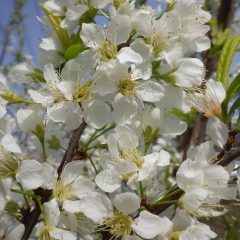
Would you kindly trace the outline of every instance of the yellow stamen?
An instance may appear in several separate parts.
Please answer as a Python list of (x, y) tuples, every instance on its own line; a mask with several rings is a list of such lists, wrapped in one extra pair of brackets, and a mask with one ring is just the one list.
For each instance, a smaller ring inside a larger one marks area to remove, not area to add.
[(112, 59), (115, 59), (117, 55), (117, 46), (109, 41), (105, 40), (107, 41), (104, 41), (101, 47), (97, 49), (97, 51), (99, 55), (99, 57), (101, 60), (106, 62)]
[(136, 93), (136, 87), (138, 84), (139, 83), (135, 80), (130, 79), (132, 78), (125, 78), (121, 80), (120, 81), (118, 87), (120, 93), (122, 93), (122, 95), (127, 96), (134, 96)]
[(54, 230), (54, 227), (51, 225), (45, 225), (41, 231), (40, 235), (38, 236), (38, 240), (53, 240), (53, 239), (50, 235), (49, 233)]
[(72, 194), (71, 193), (72, 188), (70, 184), (66, 185), (65, 186), (61, 180), (58, 180), (56, 184), (54, 190), (53, 188), (53, 193), (54, 199), (55, 197), (58, 201), (63, 202), (65, 200), (70, 198)]
[(92, 94), (91, 94), (90, 90), (92, 83), (88, 81), (82, 84), (79, 84), (79, 83), (76, 85), (74, 90), (73, 95), (74, 100), (78, 101), (76, 102), (82, 102), (80, 103), (88, 101), (92, 98)]
[(0, 179), (5, 178), (12, 177), (10, 176), (14, 177), (16, 173), (18, 166), (18, 162), (16, 158), (11, 154), (1, 145), (0, 146)]
[(159, 53), (163, 51), (166, 45), (165, 43), (159, 34), (155, 33), (151, 35), (146, 41), (146, 43), (152, 46), (153, 47), (153, 51), (154, 55), (158, 55)]
[(124, 213), (118, 212), (111, 218), (109, 219), (105, 222), (106, 227), (109, 229), (111, 235), (113, 235), (116, 239), (120, 237), (130, 235), (132, 230), (131, 231), (132, 218)]

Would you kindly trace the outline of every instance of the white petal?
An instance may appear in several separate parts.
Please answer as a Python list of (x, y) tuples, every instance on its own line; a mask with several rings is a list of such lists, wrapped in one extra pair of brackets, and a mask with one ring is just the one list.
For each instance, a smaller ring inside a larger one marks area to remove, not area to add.
[(0, 118), (2, 118), (7, 112), (5, 104), (0, 103)]
[[(108, 40), (112, 41), (114, 39), (116, 42), (117, 46), (118, 45), (125, 42), (129, 39), (132, 28), (131, 25), (131, 19), (126, 15), (117, 14), (113, 19), (112, 18), (107, 28), (106, 32)], [(115, 36), (115, 39), (114, 38)]]
[(159, 154), (160, 154), (158, 164), (159, 167), (164, 167), (169, 165), (170, 164), (170, 160), (171, 156), (170, 156), (169, 152), (165, 151), (166, 150), (161, 150)]
[(125, 193), (117, 194), (114, 198), (113, 202), (115, 207), (121, 212), (128, 214), (134, 213), (136, 210), (140, 208), (140, 206), (141, 200), (139, 196), (134, 193), (128, 192)]
[(7, 240), (18, 240), (22, 239), (22, 236), (24, 232), (25, 228), (23, 224), (17, 223), (18, 224), (14, 224), (16, 225), (11, 227), (9, 232), (7, 234), (5, 238)]
[(42, 163), (43, 170), (42, 174), (45, 180), (42, 186), (41, 186), (42, 188), (52, 190), (54, 187), (56, 183), (57, 179), (57, 172), (55, 168), (48, 163), (47, 162), (43, 162), (45, 163)]
[(127, 123), (131, 122), (132, 118), (137, 114), (138, 106), (138, 104), (135, 99), (134, 99), (130, 97), (128, 98), (124, 96), (121, 94), (117, 94), (112, 104), (112, 105), (114, 109), (113, 114), (114, 120), (118, 123)]
[(84, 112), (84, 118), (87, 123), (95, 127), (96, 128), (101, 128), (107, 124), (112, 123), (110, 107), (104, 102), (99, 100), (95, 100), (97, 101), (94, 101), (88, 106)]
[(54, 86), (60, 82), (60, 81), (56, 72), (55, 72), (53, 64), (49, 63), (50, 64), (45, 65), (43, 69), (44, 79), (45, 77), (46, 82), (50, 85)]
[(180, 240), (207, 240), (215, 238), (217, 235), (212, 231), (211, 230), (209, 226), (204, 224), (196, 224), (198, 225), (193, 225), (187, 228), (181, 235), (179, 239)]
[(60, 240), (65, 240), (63, 239), (72, 240), (76, 240), (77, 238), (77, 234), (71, 231), (67, 231), (62, 229), (56, 228), (53, 229), (55, 230), (50, 231), (50, 236), (55, 239)]
[(138, 88), (137, 89), (137, 94), (143, 101), (152, 102), (157, 102), (161, 100), (164, 96), (164, 88), (158, 83), (151, 81), (147, 81), (145, 82), (140, 84)]
[(198, 37), (192, 41), (190, 43), (190, 48), (195, 52), (200, 52), (208, 50), (211, 46), (211, 42), (209, 38), (210, 37), (204, 36), (200, 36)]
[(222, 103), (224, 100), (226, 96), (226, 92), (221, 82), (217, 81), (212, 80), (214, 79), (209, 79), (206, 83), (206, 94), (209, 99), (209, 100), (213, 101), (219, 101), (217, 102)]
[(114, 170), (115, 168), (115, 171), (122, 175), (122, 174), (126, 174), (131, 173), (138, 170), (138, 168), (133, 162), (126, 160), (122, 160), (115, 166)]
[(117, 57), (120, 63), (125, 64), (130, 63), (134, 63), (139, 64), (143, 62), (143, 59), (140, 54), (139, 54), (134, 51), (129, 47), (125, 47), (123, 48), (119, 51), (119, 52)]
[(49, 106), (54, 100), (52, 95), (47, 91), (37, 91), (30, 89), (29, 88), (28, 93), (33, 100), (37, 103), (39, 103), (43, 105), (45, 107)]
[(118, 125), (116, 128), (117, 137), (118, 139), (119, 145), (121, 149), (124, 148), (137, 148), (138, 146), (138, 138), (134, 131), (130, 128), (125, 125)]
[(19, 109), (17, 113), (17, 119), (20, 129), (26, 132), (35, 130), (36, 126), (39, 124), (43, 123), (43, 113), (40, 108), (39, 108), (35, 106), (33, 109)]
[(22, 153), (21, 149), (17, 143), (16, 139), (10, 134), (6, 134), (1, 140), (1, 143), (7, 151), (13, 152), (16, 153)]
[(121, 180), (118, 173), (116, 172), (112, 169), (107, 169), (102, 171), (96, 176), (95, 181), (98, 187), (104, 191), (107, 192), (113, 192), (119, 188), (120, 188), (121, 184)]
[(166, 217), (162, 218), (159, 217), (144, 210), (144, 211), (141, 212), (139, 217), (135, 219), (132, 225), (133, 230), (141, 237), (145, 239), (151, 239), (155, 237), (160, 234), (164, 235), (164, 233), (167, 233), (172, 227), (172, 222), (167, 218)]
[(12, 182), (11, 179), (4, 179), (0, 180), (0, 211), (4, 210), (6, 204), (9, 199), (10, 201), (10, 196), (11, 190), (10, 192)]
[(172, 138), (178, 136), (176, 135), (180, 135), (184, 132), (185, 132), (188, 126), (187, 123), (180, 120), (179, 119), (172, 116), (170, 117), (165, 117), (164, 121), (163, 128), (161, 131), (162, 134), (167, 137)]
[(65, 201), (63, 205), (63, 208), (68, 211), (73, 213), (78, 212), (82, 212), (89, 218), (94, 221), (94, 223), (98, 224), (102, 224), (105, 219), (112, 216), (113, 215), (113, 211), (111, 203), (109, 199), (104, 195), (100, 193), (92, 193), (83, 199), (76, 201)]
[(100, 72), (102, 73), (97, 74), (94, 79), (95, 79), (94, 83), (92, 88), (93, 92), (97, 93), (102, 96), (104, 96), (110, 93), (114, 93), (117, 89), (117, 85), (116, 81), (113, 81), (113, 79), (108, 77), (108, 75), (104, 72)]
[(63, 93), (65, 98), (70, 101), (73, 99), (73, 91), (75, 87), (75, 83), (71, 81), (64, 81), (60, 82), (58, 85), (57, 83), (57, 88)]
[(144, 156), (144, 164), (143, 162), (142, 166), (139, 171), (138, 181), (141, 181), (153, 178), (156, 176), (157, 172), (157, 167), (160, 155), (159, 153), (155, 152), (148, 155)]
[(203, 62), (196, 58), (184, 58), (180, 60), (178, 64), (179, 64), (177, 71), (173, 73), (174, 78), (175, 76), (176, 85), (179, 86), (188, 88), (190, 87), (199, 86), (202, 82), (205, 76), (205, 74)]
[(184, 209), (190, 212), (192, 212), (198, 209), (202, 204), (204, 200), (205, 200), (209, 193), (207, 190), (200, 188), (195, 188), (187, 192), (183, 195), (180, 200), (183, 205)]
[(34, 66), (29, 62), (23, 62), (21, 63), (16, 65), (11, 68), (9, 73), (9, 77), (14, 81), (20, 83), (29, 83), (33, 82), (33, 78), (29, 76), (28, 75), (28, 74), (34, 72)]
[(60, 218), (60, 212), (57, 201), (54, 199), (51, 200), (51, 201), (44, 203), (43, 208), (44, 206), (44, 213), (45, 213), (50, 224), (54, 226), (57, 226), (58, 223)]
[(223, 148), (227, 141), (228, 135), (228, 128), (226, 124), (225, 124), (217, 118), (209, 118), (207, 124), (206, 129), (207, 133), (210, 137), (211, 139), (215, 144), (217, 146), (221, 148)]
[(64, 184), (65, 185), (69, 184), (76, 180), (79, 176), (80, 177), (83, 171), (83, 166), (81, 162), (79, 161), (74, 161), (67, 163), (61, 175), (61, 178)]
[(88, 9), (88, 7), (84, 5), (79, 5), (75, 6), (69, 6), (67, 9), (66, 15), (67, 19), (69, 19), (71, 21), (75, 21), (79, 19)]
[(64, 102), (60, 102), (58, 103), (57, 103), (48, 108), (47, 111), (48, 116), (52, 121), (57, 122), (66, 122), (68, 117), (67, 115), (69, 114), (67, 106)]
[(45, 179), (43, 175), (43, 168), (41, 164), (38, 161), (34, 160), (24, 160), (19, 163), (19, 168), (18, 168), (16, 176), (18, 182), (19, 181), (21, 183), (23, 188), (27, 190), (34, 189), (38, 188), (39, 187), (44, 183)]
[(95, 185), (91, 180), (84, 177), (79, 177), (79, 178), (75, 180), (73, 184), (71, 185), (72, 189), (71, 190), (73, 195), (79, 198), (85, 197), (88, 194), (94, 191), (95, 187)]
[(204, 175), (203, 171), (199, 170), (195, 168), (194, 163), (191, 159), (186, 159), (180, 166), (180, 167), (177, 172), (176, 178), (178, 186), (185, 191), (186, 191), (192, 186), (199, 186), (203, 185)]
[(214, 165), (207, 167), (204, 172), (204, 184), (211, 188), (225, 188), (227, 185), (230, 177), (228, 172), (221, 166), (215, 165)]
[(95, 24), (90, 23), (90, 24), (83, 23), (81, 32), (80, 34), (81, 38), (86, 46), (92, 48), (96, 49), (100, 47), (102, 45), (106, 38), (104, 30), (99, 26)]

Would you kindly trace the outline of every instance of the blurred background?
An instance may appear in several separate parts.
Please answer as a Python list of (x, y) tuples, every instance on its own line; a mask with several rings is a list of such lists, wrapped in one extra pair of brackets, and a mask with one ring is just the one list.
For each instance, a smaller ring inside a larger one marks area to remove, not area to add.
[(0, 14), (0, 66), (5, 65), (16, 62), (20, 62), (24, 59), (24, 55), (28, 55), (32, 57), (36, 64), (37, 60), (38, 45), (42, 36), (44, 35), (44, 30), (37, 18), (37, 16), (43, 16), (37, 0), (0, 0), (1, 5)]

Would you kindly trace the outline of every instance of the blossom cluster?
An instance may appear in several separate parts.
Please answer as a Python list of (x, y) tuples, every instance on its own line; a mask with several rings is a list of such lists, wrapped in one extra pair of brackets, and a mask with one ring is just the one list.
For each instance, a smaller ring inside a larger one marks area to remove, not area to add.
[[(229, 128), (221, 119), (221, 104), (227, 96), (222, 83), (212, 79), (205, 79), (206, 71), (202, 60), (194, 57), (209, 49), (211, 44), (210, 39), (206, 35), (210, 29), (208, 25), (212, 15), (202, 9), (203, 1), (197, 0), (182, 0), (170, 1), (165, 9), (154, 9), (147, 5), (136, 7), (135, 1), (125, 0), (47, 0), (41, 5), (46, 16), (38, 20), (47, 28), (47, 36), (41, 40), (39, 47), (39, 69), (30, 62), (19, 63), (11, 69), (9, 77), (21, 86), (24, 93), (23, 97), (13, 93), (5, 77), (0, 75), (0, 238), (9, 239), (48, 239), (71, 240), (117, 239), (132, 240), (144, 239), (167, 240), (206, 240), (215, 238), (216, 234), (207, 224), (200, 222), (198, 218), (222, 216), (227, 210), (221, 200), (234, 200), (237, 196), (237, 184), (230, 184), (231, 169), (213, 163), (229, 137)], [(206, 127), (207, 137), (203, 143), (189, 150), (186, 159), (182, 160), (182, 152), (177, 151), (180, 137), (186, 132), (189, 122), (181, 116), (189, 114), (196, 118), (198, 112), (205, 115), (207, 123)], [(31, 218), (35, 219), (36, 208), (40, 211), (31, 229)], [(17, 105), (12, 115), (10, 103)], [(104, 19), (105, 25), (99, 23), (99, 19)], [(177, 195), (177, 199), (170, 198)]]

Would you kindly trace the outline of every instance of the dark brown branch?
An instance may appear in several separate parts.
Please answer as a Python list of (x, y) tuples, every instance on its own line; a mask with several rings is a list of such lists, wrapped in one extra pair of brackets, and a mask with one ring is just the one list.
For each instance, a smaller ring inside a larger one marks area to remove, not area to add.
[[(87, 124), (84, 120), (81, 124), (78, 129), (74, 130), (74, 131), (71, 137), (68, 148), (65, 153), (63, 157), (62, 161), (57, 170), (58, 174), (58, 180), (60, 177), (64, 167), (67, 163), (71, 161), (78, 146), (79, 141), (87, 125)], [(41, 214), (41, 210), (37, 202), (38, 201), (34, 201), (35, 205), (33, 209), (22, 209), (22, 214), (23, 216), (21, 220), (25, 227), (25, 230), (23, 236), (22, 235), (22, 240), (27, 240), (31, 234), (31, 233), (38, 221)], [(34, 191), (35, 196), (37, 197), (41, 197), (41, 203), (43, 204), (49, 200), (52, 194), (52, 192), (53, 191), (40, 188)]]
[(58, 179), (59, 179), (63, 169), (66, 164), (67, 163), (71, 161), (74, 155), (76, 149), (78, 145), (79, 141), (80, 138), (87, 125), (87, 124), (84, 120), (79, 127), (79, 128), (74, 131), (70, 140), (69, 146), (67, 150), (64, 155), (63, 159), (57, 170), (58, 174)]
[(228, 26), (232, 18), (234, 7), (234, 0), (221, 0), (221, 4), (219, 9), (217, 19), (219, 29), (220, 27), (223, 30), (225, 30)]

